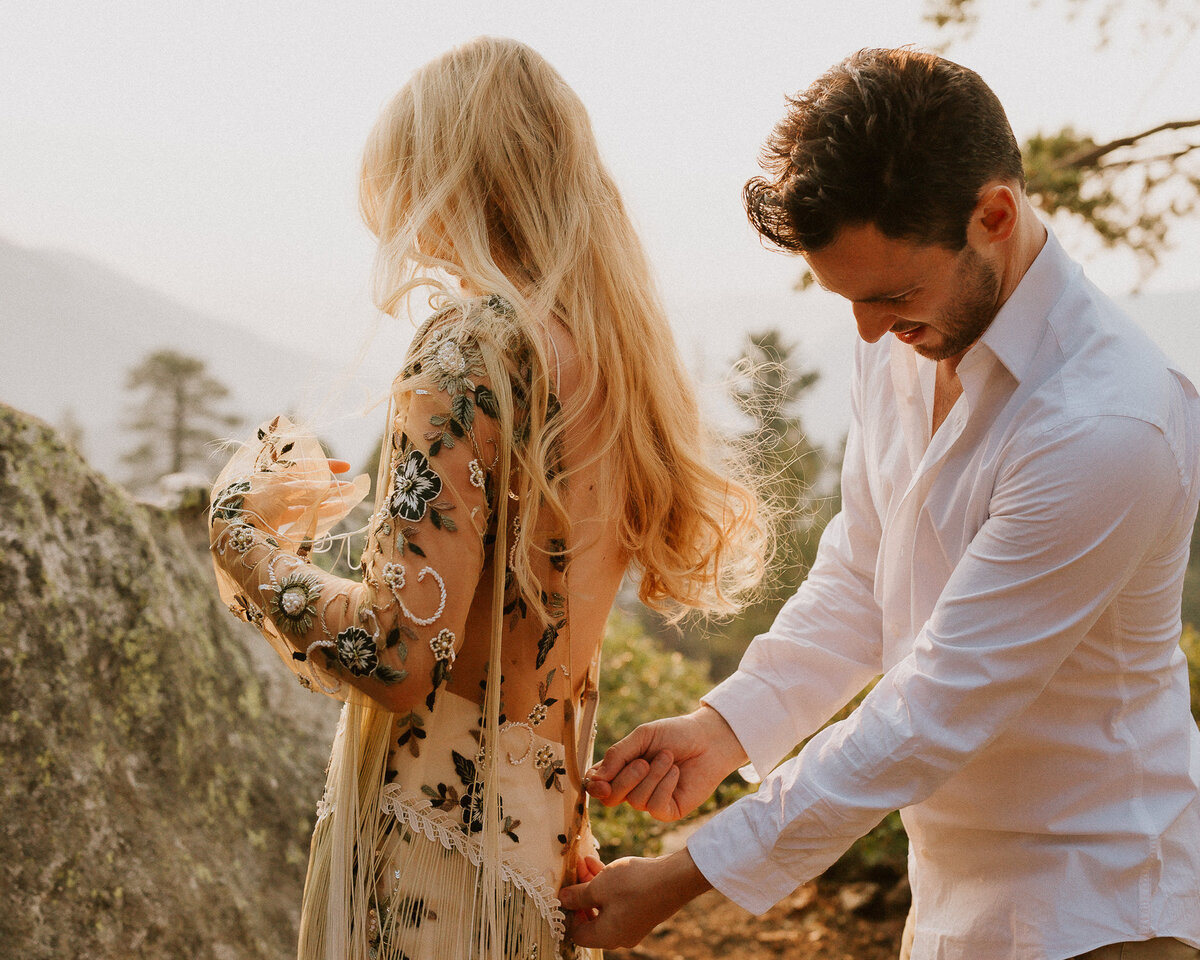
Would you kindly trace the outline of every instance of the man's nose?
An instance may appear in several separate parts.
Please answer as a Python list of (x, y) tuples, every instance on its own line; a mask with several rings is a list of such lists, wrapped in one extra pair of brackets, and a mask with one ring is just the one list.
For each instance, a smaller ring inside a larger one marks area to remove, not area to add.
[(886, 305), (873, 303), (862, 303), (854, 302), (852, 306), (860, 337), (867, 343), (875, 343), (885, 335), (896, 321), (896, 316)]

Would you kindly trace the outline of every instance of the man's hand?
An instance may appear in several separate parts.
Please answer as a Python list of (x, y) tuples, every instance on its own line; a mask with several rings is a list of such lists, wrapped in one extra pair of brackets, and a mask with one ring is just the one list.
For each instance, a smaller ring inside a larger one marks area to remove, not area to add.
[(590, 769), (586, 774), (587, 792), (609, 808), (625, 801), (635, 809), (646, 811), (660, 821), (675, 821), (698, 807), (730, 772), (747, 762), (746, 754), (733, 731), (717, 711), (703, 704), (699, 709), (688, 715), (655, 721), (640, 726), (608, 750), (601, 762)]
[(687, 850), (683, 849), (667, 857), (655, 859), (627, 858), (615, 861), (598, 873), (588, 882), (565, 888), (559, 892), (560, 903), (565, 910), (574, 912), (570, 935), (579, 946), (604, 948), (635, 947), (657, 925), (711, 886), (696, 867)]

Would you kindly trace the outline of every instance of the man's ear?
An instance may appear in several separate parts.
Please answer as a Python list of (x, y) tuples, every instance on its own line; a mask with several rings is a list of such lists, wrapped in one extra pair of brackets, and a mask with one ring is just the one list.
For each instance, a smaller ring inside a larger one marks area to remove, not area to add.
[(985, 186), (968, 223), (968, 241), (982, 247), (1006, 243), (1016, 230), (1019, 206), (1019, 199), (1012, 185), (1006, 182), (994, 182)]

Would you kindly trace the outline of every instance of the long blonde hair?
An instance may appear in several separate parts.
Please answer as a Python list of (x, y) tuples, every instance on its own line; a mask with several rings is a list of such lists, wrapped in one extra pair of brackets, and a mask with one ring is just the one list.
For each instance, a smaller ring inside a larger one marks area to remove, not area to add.
[[(515, 453), (523, 461), (522, 480), (535, 495), (519, 497), (524, 525), (541, 503), (566, 524), (561, 492), (569, 477), (549, 470), (556, 446), (586, 408), (589, 435), (599, 437), (593, 456), (614, 456), (618, 474), (607, 493), (622, 544), (639, 573), (642, 602), (678, 617), (688, 610), (733, 613), (762, 576), (769, 533), (747, 482), (733, 479), (741, 468), (727, 460), (714, 464), (719, 439), (704, 429), (644, 253), (614, 182), (602, 162), (584, 105), (553, 68), (537, 52), (514, 40), (480, 37), (423, 66), (388, 104), (367, 139), (360, 183), (360, 207), (365, 222), (379, 240), (375, 272), (377, 305), (388, 314), (400, 314), (417, 288), (431, 288), (429, 300), (454, 299), (453, 277), (467, 290), (500, 295), (516, 307), (509, 334), (531, 347), (533, 371), (529, 440)], [(581, 362), (580, 404), (545, 423), (552, 384), (546, 357), (546, 324), (552, 316), (567, 327)], [(529, 569), (530, 538), (521, 539), (516, 573), (525, 593), (538, 596)]]

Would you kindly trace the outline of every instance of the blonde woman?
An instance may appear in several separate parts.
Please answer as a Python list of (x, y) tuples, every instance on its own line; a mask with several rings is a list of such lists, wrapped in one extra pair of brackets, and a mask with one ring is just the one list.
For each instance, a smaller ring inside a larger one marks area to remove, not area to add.
[(306, 686), (345, 700), (313, 840), (301, 922), (301, 958), (450, 960), (572, 956), (555, 892), (595, 868), (580, 775), (590, 762), (600, 644), (610, 606), (627, 570), (638, 573), (642, 601), (661, 610), (729, 612), (761, 573), (764, 534), (751, 493), (712, 467), (695, 405), (641, 248), (577, 97), (538, 54), (518, 42), (486, 38), (461, 46), (419, 70), (384, 110), (365, 145), (360, 198), (364, 220), (378, 238), (377, 301), (384, 312), (401, 315), (415, 290), (425, 293), (435, 312), (420, 328), (393, 389), (375, 504), (357, 583), (333, 577), (305, 560), (310, 545), (362, 495), (363, 482), (338, 483), (315, 441), (281, 418), (265, 426), (225, 469), (214, 495), (211, 543), (223, 592), (234, 611), (258, 625)]

